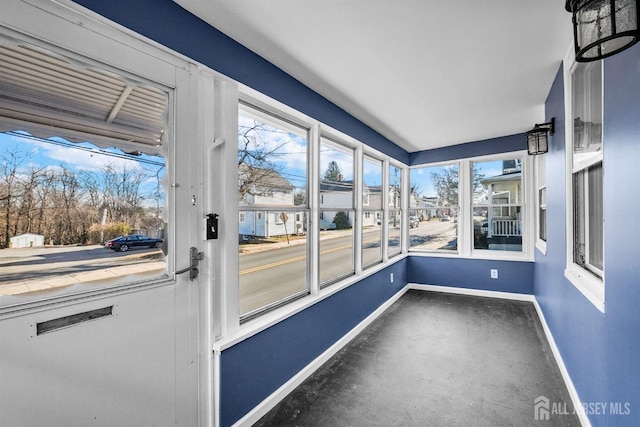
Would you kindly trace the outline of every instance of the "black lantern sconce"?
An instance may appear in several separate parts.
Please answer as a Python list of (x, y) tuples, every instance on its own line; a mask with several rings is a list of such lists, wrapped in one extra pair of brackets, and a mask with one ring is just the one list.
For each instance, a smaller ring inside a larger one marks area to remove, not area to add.
[(526, 133), (527, 137), (528, 155), (534, 155), (543, 154), (548, 152), (548, 134), (553, 135), (555, 128), (555, 118), (552, 118), (550, 122), (542, 124), (536, 124), (533, 129)]
[(635, 44), (640, 39), (638, 7), (638, 0), (566, 0), (565, 9), (573, 15), (574, 42), (577, 62), (587, 62), (599, 60), (615, 54)]

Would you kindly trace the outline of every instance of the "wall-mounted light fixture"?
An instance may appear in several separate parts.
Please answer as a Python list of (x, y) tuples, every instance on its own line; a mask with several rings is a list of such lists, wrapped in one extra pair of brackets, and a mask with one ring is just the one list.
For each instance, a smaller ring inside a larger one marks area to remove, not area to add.
[(565, 9), (573, 15), (574, 43), (577, 62), (587, 62), (599, 60), (615, 54), (633, 45), (640, 40), (640, 32), (637, 27), (640, 20), (638, 13), (638, 0), (566, 0)]
[(553, 135), (555, 128), (555, 118), (552, 118), (550, 122), (541, 124), (535, 124), (534, 128), (526, 133), (527, 137), (528, 153), (530, 155), (534, 155), (543, 154), (548, 152), (548, 134)]

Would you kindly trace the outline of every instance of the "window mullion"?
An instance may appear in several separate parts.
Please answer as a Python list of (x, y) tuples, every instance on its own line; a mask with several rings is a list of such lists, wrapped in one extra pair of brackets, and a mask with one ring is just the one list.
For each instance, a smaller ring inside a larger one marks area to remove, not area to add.
[(310, 145), (309, 156), (309, 166), (308, 195), (307, 199), (309, 204), (310, 223), (308, 232), (309, 244), (308, 265), (310, 281), (310, 291), (312, 295), (316, 295), (320, 292), (319, 269), (319, 237), (320, 239), (319, 224), (320, 213), (319, 208), (320, 186), (319, 182), (320, 176), (320, 126), (317, 124), (310, 129), (309, 136)]

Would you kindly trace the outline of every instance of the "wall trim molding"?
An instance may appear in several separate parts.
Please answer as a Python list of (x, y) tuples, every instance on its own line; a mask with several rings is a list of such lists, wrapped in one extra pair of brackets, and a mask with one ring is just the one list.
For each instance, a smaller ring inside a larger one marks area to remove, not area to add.
[(413, 289), (417, 290), (439, 292), (486, 297), (497, 298), (509, 300), (527, 301), (534, 302), (535, 300), (535, 296), (530, 294), (513, 293), (498, 291), (480, 290), (476, 289), (453, 287), (449, 286), (429, 285), (412, 283), (408, 283), (407, 289)]
[(583, 427), (591, 427), (591, 424), (585, 412), (578, 409), (579, 408), (583, 408), (582, 402), (575, 387), (557, 346), (550, 329), (547, 323), (543, 312), (536, 298), (533, 303), (543, 328), (544, 332), (564, 381), (579, 419)]

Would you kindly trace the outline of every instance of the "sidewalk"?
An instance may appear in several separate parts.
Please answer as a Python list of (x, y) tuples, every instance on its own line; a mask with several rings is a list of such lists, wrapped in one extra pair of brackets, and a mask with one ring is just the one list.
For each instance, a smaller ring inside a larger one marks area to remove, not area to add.
[[(81, 283), (86, 284), (93, 284), (103, 280), (119, 278), (135, 274), (148, 274), (155, 273), (159, 274), (165, 269), (166, 261), (152, 261), (150, 262), (142, 262), (126, 265), (109, 267), (75, 273), (60, 274), (42, 278), (37, 278), (13, 282), (9, 284), (0, 284), (0, 296), (7, 295), (15, 295), (52, 289), (68, 286)], [(129, 259), (144, 258), (146, 254), (132, 254), (125, 257)]]
[[(252, 254), (275, 249), (304, 244), (306, 244), (307, 240), (306, 235), (304, 237), (296, 236), (291, 236), (289, 242), (285, 240), (280, 242), (262, 243), (250, 244), (252, 243), (240, 244), (239, 249), (240, 255)], [(353, 229), (348, 229), (344, 230), (340, 230), (320, 231), (320, 240), (327, 240), (347, 236), (353, 233)]]

